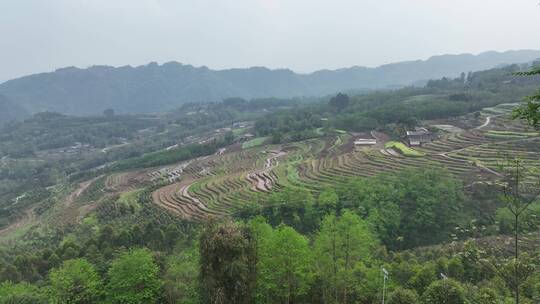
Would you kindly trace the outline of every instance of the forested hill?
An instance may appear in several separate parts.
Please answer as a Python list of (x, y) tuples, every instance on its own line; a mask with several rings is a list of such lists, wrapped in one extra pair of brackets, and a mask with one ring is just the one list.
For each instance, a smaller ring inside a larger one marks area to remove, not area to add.
[(354, 67), (344, 69), (319, 71), (309, 74), (297, 74), (290, 70), (272, 70), (260, 67), (245, 69), (215, 70), (172, 62), (161, 65), (154, 63), (137, 67), (126, 66), (122, 67), (96, 66), (85, 69), (81, 69), (73, 67), (60, 69), (54, 72), (32, 75), (8, 81), (0, 85), (0, 93), (32, 113), (48, 111), (80, 115), (97, 114), (108, 108), (125, 113), (157, 112), (172, 109), (186, 102), (214, 101), (233, 96), (247, 98), (313, 96), (332, 94), (339, 91), (347, 91), (404, 86), (430, 79), (434, 79), (446, 76), (454, 77), (463, 72), (487, 69), (503, 64), (528, 62), (540, 57), (540, 51), (523, 50), (500, 53), (496, 52), (488, 52), (477, 55), (468, 54), (435, 56), (425, 60), (403, 62), (384, 65), (376, 68)]
[(11, 101), (6, 97), (0, 94), (0, 127), (9, 122), (22, 119), (28, 117), (29, 113), (21, 106)]

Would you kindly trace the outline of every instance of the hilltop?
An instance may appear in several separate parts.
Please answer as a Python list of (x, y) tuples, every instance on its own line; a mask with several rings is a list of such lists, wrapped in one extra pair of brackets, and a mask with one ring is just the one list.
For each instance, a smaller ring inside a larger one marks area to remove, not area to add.
[(322, 70), (307, 74), (299, 74), (287, 69), (272, 70), (264, 67), (255, 67), (244, 69), (212, 70), (206, 67), (196, 67), (175, 62), (170, 62), (160, 65), (156, 63), (135, 67), (127, 66), (120, 67), (96, 66), (85, 68), (67, 67), (52, 72), (32, 75), (8, 81), (0, 85), (0, 92), (12, 101), (31, 113), (51, 111), (67, 114), (82, 115), (98, 114), (106, 109), (111, 108), (120, 113), (143, 113), (164, 111), (174, 109), (187, 102), (201, 102), (218, 101), (226, 97), (258, 98), (272, 97), (285, 98), (312, 96), (323, 96), (340, 92), (356, 92), (376, 89), (395, 88), (417, 84), (424, 84), (426, 80), (444, 77), (455, 77), (464, 72), (483, 70), (511, 63), (524, 63), (540, 58), (540, 51), (528, 50), (501, 52), (487, 52), (476, 55), (467, 54), (434, 56), (429, 59), (394, 63), (372, 68), (358, 66), (334, 70)]

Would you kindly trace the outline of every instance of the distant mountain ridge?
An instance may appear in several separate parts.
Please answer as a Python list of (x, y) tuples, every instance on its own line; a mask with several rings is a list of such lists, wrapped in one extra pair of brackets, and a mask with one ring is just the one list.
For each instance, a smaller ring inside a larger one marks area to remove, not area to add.
[(160, 65), (156, 63), (135, 67), (127, 66), (119, 67), (95, 66), (84, 69), (73, 67), (64, 68), (48, 73), (35, 74), (7, 81), (0, 85), (0, 93), (30, 113), (49, 111), (79, 115), (99, 114), (105, 109), (110, 108), (122, 113), (136, 113), (166, 111), (177, 107), (186, 102), (216, 101), (229, 97), (257, 98), (272, 97), (285, 98), (307, 96), (321, 96), (343, 91), (377, 89), (410, 85), (419, 82), (444, 77), (456, 77), (462, 72), (484, 70), (505, 64), (524, 63), (540, 58), (540, 50), (519, 50), (517, 51), (497, 52), (491, 51), (476, 55), (468, 54), (434, 56), (426, 60), (407, 61), (383, 65), (375, 68), (359, 67), (317, 71), (309, 74), (299, 74), (287, 69), (272, 70), (262, 67), (255, 67), (243, 69), (212, 70), (206, 67), (197, 67), (171, 62)]

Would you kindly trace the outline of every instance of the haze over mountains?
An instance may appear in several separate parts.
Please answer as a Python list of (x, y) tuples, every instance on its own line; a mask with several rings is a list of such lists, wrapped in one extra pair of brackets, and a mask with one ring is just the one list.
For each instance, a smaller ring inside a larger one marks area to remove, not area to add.
[(8, 81), (0, 85), (0, 110), (2, 114), (0, 122), (20, 118), (30, 114), (45, 111), (53, 111), (67, 114), (82, 115), (100, 114), (104, 109), (111, 108), (120, 113), (137, 113), (166, 111), (177, 107), (186, 102), (216, 101), (228, 97), (258, 98), (269, 97), (285, 98), (307, 96), (320, 96), (344, 91), (380, 89), (417, 84), (429, 79), (458, 76), (462, 72), (483, 70), (505, 64), (524, 63), (540, 58), (540, 51), (532, 50), (520, 50), (518, 51), (496, 52), (492, 51), (474, 55), (468, 54), (435, 56), (425, 60), (408, 61), (383, 65), (375, 68), (355, 67), (333, 70), (323, 70), (308, 74), (299, 74), (287, 69), (272, 70), (262, 67), (255, 67), (244, 69), (212, 70), (206, 67), (195, 67), (174, 62), (159, 65), (155, 63), (136, 67), (126, 66), (122, 67), (96, 66), (84, 69), (72, 67), (59, 69), (53, 72), (32, 75)]

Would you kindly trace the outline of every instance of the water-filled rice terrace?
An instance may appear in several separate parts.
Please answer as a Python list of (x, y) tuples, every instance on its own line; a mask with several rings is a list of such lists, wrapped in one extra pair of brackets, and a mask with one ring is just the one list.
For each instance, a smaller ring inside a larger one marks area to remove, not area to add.
[(348, 177), (366, 177), (411, 167), (418, 167), (432, 164), (442, 166), (466, 183), (495, 180), (499, 177), (498, 166), (505, 155), (520, 156), (528, 166), (540, 166), (540, 137), (517, 122), (511, 120), (507, 114), (511, 108), (503, 107), (484, 111), (479, 119), (488, 122), (478, 128), (444, 133), (439, 139), (415, 149), (425, 155), (421, 157), (408, 157), (392, 149), (385, 149), (383, 141), (370, 148), (354, 148), (354, 135), (337, 133), (326, 137), (288, 144), (259, 146), (240, 150), (228, 148), (212, 155), (165, 167), (115, 174), (108, 177), (105, 183), (107, 189), (127, 191), (153, 183), (161, 186), (151, 194), (153, 203), (188, 220), (203, 220), (210, 216), (220, 216), (232, 213), (244, 205), (257, 202), (260, 196), (286, 187), (307, 189), (316, 195), (325, 188), (335, 186)]

